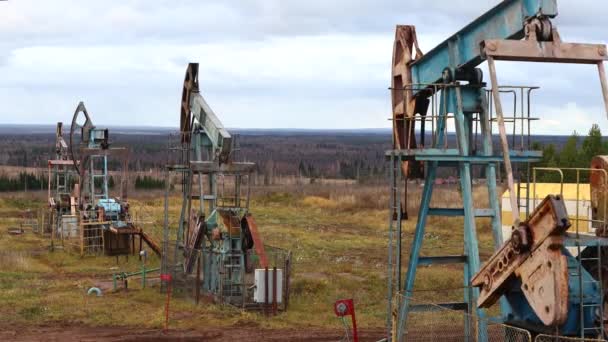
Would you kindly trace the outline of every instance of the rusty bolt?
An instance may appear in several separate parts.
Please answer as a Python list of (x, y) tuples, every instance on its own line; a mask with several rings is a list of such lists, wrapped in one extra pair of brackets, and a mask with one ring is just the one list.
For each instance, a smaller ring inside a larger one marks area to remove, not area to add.
[(487, 273), (484, 277), (483, 288), (486, 292), (487, 291), (491, 290), (492, 284), (492, 277), (488, 274)]
[(598, 53), (600, 56), (604, 56), (606, 55), (606, 51), (605, 47), (601, 46), (598, 49)]
[(497, 48), (495, 43), (493, 42), (489, 42), (486, 44), (486, 48), (491, 51), (495, 51), (496, 49)]

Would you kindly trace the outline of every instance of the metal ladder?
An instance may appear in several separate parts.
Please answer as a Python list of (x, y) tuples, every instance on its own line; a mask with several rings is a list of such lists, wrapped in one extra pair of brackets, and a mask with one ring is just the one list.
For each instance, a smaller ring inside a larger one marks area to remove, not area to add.
[(530, 214), (530, 202), (535, 200), (530, 198), (530, 170), (531, 166), (530, 163), (525, 163), (525, 172), (519, 172), (519, 179), (517, 183), (517, 193), (518, 205), (520, 210), (520, 214), (524, 213), (523, 214), (526, 219)]
[(57, 186), (56, 190), (58, 194), (64, 194), (66, 193), (67, 185), (67, 175), (66, 175), (64, 170), (58, 170), (57, 172), (57, 176), (56, 180)]
[(388, 251), (388, 289), (387, 298), (388, 302), (387, 311), (387, 321), (386, 323), (387, 333), (390, 337), (392, 327), (393, 303), (394, 293), (399, 291), (402, 287), (401, 274), (401, 252), (402, 230), (402, 216), (401, 199), (399, 187), (402, 171), (400, 159), (392, 152), (390, 158), (389, 176), (390, 178), (389, 225), (388, 240), (389, 238)]
[[(576, 278), (579, 284), (579, 293), (573, 295), (579, 298), (580, 302), (579, 307), (579, 317), (581, 329), (580, 334), (580, 338), (589, 337), (604, 336), (604, 313), (602, 281), (602, 250), (601, 245), (585, 247), (588, 248), (597, 248), (595, 256), (591, 256), (583, 257), (582, 253), (584, 249), (579, 245), (577, 246), (578, 256), (578, 261), (576, 264), (576, 273), (569, 273), (570, 277)], [(583, 277), (585, 270), (583, 263), (594, 263), (598, 273), (595, 280), (592, 274), (589, 281)], [(585, 312), (590, 308), (599, 318), (599, 324), (594, 324), (591, 326), (586, 326)], [(584, 293), (585, 286), (592, 286), (599, 290), (599, 298), (593, 297)]]
[[(95, 199), (108, 199), (108, 176), (107, 155), (90, 155), (90, 175), (91, 179), (90, 182), (91, 200), (94, 204)], [(101, 179), (101, 193), (97, 194), (95, 191), (95, 179)], [(102, 161), (103, 165), (101, 170), (95, 170), (95, 159)]]
[(233, 297), (241, 297), (244, 293), (243, 289), (244, 271), (244, 255), (241, 248), (241, 236), (235, 237), (230, 236), (229, 239), (230, 249), (223, 257), (223, 262), (224, 274), (222, 274), (223, 280), (223, 295), (229, 298), (229, 300)]

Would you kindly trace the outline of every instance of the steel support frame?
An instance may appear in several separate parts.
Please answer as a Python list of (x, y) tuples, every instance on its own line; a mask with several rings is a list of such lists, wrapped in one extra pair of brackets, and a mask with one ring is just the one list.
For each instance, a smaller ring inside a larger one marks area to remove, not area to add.
[[(404, 341), (407, 321), (410, 310), (410, 300), (413, 296), (416, 273), (418, 265), (439, 264), (449, 262), (464, 261), (464, 302), (470, 315), (466, 325), (466, 335), (472, 339), (476, 338), (471, 335), (475, 330), (473, 317), (484, 318), (484, 312), (475, 306), (479, 291), (470, 287), (470, 280), (480, 267), (480, 261), (475, 219), (477, 217), (491, 217), (493, 234), (496, 246), (502, 243), (500, 212), (496, 187), (496, 165), (498, 156), (493, 155), (491, 131), (485, 89), (478, 87), (471, 91), (471, 86), (456, 85), (444, 88), (441, 100), (436, 139), (433, 146), (443, 146), (446, 137), (444, 128), (449, 114), (454, 113), (459, 155), (454, 155), (453, 151), (436, 149), (433, 154), (441, 155), (441, 151), (447, 154), (446, 159), (425, 161), (426, 176), (406, 275), (403, 290), (403, 298), (400, 303), (396, 332), (398, 341)], [(464, 216), (464, 255), (460, 257), (426, 258), (420, 255), (429, 215)], [(487, 185), (490, 202), (490, 209), (474, 209), (471, 170), (473, 160), (467, 159), (471, 154), (471, 147), (472, 112), (463, 108), (463, 96), (476, 96), (475, 102), (480, 104), (477, 109), (482, 123), (481, 132), (485, 143), (482, 155), (487, 158), (484, 162), (478, 159), (474, 162), (484, 164), (488, 176)], [(463, 203), (463, 209), (429, 208), (438, 167), (457, 163)], [(484, 319), (478, 320), (477, 339), (482, 341), (488, 338)], [(395, 233), (391, 229), (389, 239)], [(424, 154), (424, 150), (419, 150), (420, 154)], [(395, 259), (400, 260), (400, 254)]]
[[(508, 39), (517, 40), (524, 37), (524, 28), (526, 20), (535, 16), (542, 16), (552, 18), (557, 15), (557, 7), (556, 0), (505, 0), (472, 22), (417, 60), (412, 65), (412, 84), (434, 84), (441, 81), (444, 69), (448, 67), (455, 69), (470, 69), (480, 64), (484, 59), (480, 50), (480, 45), (484, 40), (497, 39)], [(414, 95), (421, 90), (413, 90)]]
[[(433, 85), (437, 83), (447, 83), (445, 75), (446, 71), (455, 79), (470, 80), (472, 69), (487, 59), (489, 66), (492, 85), (492, 96), (495, 102), (502, 150), (502, 159), (505, 164), (511, 196), (511, 205), (515, 213), (514, 218), (519, 220), (518, 205), (515, 196), (511, 163), (521, 161), (511, 157), (506, 134), (494, 60), (549, 62), (585, 64), (597, 64), (605, 107), (608, 115), (608, 90), (603, 63), (607, 55), (605, 45), (561, 43), (556, 30), (552, 28), (552, 42), (538, 41), (532, 36), (530, 40), (520, 41), (526, 34), (525, 29), (530, 19), (554, 18), (557, 14), (556, 0), (505, 0), (410, 65), (413, 84), (422, 86), (412, 90), (412, 96), (424, 97), (438, 90)], [(450, 161), (452, 165), (457, 163), (459, 170), (463, 195), (465, 223), (465, 253), (468, 257), (465, 269), (465, 281), (468, 273), (473, 274), (478, 270), (470, 268), (480, 264), (478, 253), (471, 255), (471, 251), (477, 248), (474, 224), (474, 211), (466, 209), (469, 202), (470, 180), (464, 180), (465, 175), (470, 177), (470, 165), (473, 160), (486, 165), (490, 205), (495, 212), (492, 224), (495, 247), (501, 246), (502, 236), (496, 189), (496, 160), (467, 156), (467, 129), (466, 110), (462, 110), (462, 98), (454, 97), (454, 91), (442, 87), (442, 92), (450, 94), (447, 103), (448, 109), (442, 104), (440, 116), (450, 114), (450, 107), (458, 110), (454, 113), (461, 156), (455, 157), (452, 152), (441, 157), (442, 151), (434, 151), (432, 156), (426, 156), (425, 167), (427, 173), (404, 289), (404, 298), (400, 305), (397, 331), (400, 342), (404, 337), (409, 301), (412, 294), (427, 217), (433, 210), (429, 207), (437, 167)], [(484, 157), (492, 156), (491, 135), (484, 134)], [(504, 316), (509, 312), (508, 303), (503, 298), (500, 302)], [(489, 131), (490, 122), (487, 118), (482, 120), (482, 129)], [(438, 126), (439, 140), (443, 140), (443, 131)], [(464, 292), (469, 300), (477, 294)], [(445, 125), (445, 118), (439, 120), (438, 125)], [(487, 110), (487, 103), (483, 102), (483, 110)], [(468, 243), (468, 238), (475, 240), (472, 244)], [(425, 157), (415, 156), (421, 160)], [(470, 259), (477, 256), (477, 260)]]

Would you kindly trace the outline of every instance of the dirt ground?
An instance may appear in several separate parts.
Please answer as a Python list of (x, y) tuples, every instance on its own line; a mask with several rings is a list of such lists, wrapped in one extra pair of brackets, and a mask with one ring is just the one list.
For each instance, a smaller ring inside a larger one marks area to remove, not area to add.
[[(0, 341), (130, 341), (228, 341), (237, 340), (260, 341), (340, 341), (344, 339), (343, 331), (334, 331), (314, 329), (293, 330), (289, 329), (279, 330), (265, 330), (248, 327), (241, 328), (235, 327), (220, 329), (211, 327), (207, 328), (203, 327), (205, 323), (201, 321), (201, 330), (171, 331), (165, 333), (159, 330), (149, 329), (138, 329), (118, 327), (93, 327), (62, 325), (26, 326), (0, 326)], [(379, 341), (383, 336), (382, 330), (365, 330), (359, 332), (360, 341)]]

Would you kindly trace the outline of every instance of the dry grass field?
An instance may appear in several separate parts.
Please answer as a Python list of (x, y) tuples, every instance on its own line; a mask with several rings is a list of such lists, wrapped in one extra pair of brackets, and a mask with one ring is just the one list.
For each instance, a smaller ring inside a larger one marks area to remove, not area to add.
[[(114, 339), (129, 336), (134, 339), (179, 338), (208, 339), (247, 336), (262, 340), (339, 340), (343, 333), (341, 322), (332, 314), (334, 300), (354, 297), (359, 325), (365, 340), (374, 340), (382, 335), (386, 312), (386, 271), (388, 224), (388, 186), (382, 185), (330, 184), (311, 184), (254, 188), (251, 208), (266, 243), (291, 250), (293, 254), (292, 292), (289, 310), (275, 317), (265, 317), (259, 314), (207, 303), (197, 305), (187, 300), (175, 299), (171, 302), (170, 335), (161, 335), (165, 299), (156, 284), (141, 290), (138, 279), (131, 280), (128, 291), (105, 291), (102, 297), (87, 296), (85, 291), (92, 286), (109, 287), (112, 272), (137, 270), (141, 265), (138, 258), (90, 257), (83, 257), (64, 251), (49, 251), (50, 241), (28, 231), (22, 235), (9, 235), (6, 229), (20, 225), (19, 213), (24, 210), (43, 207), (45, 194), (41, 192), (2, 194), (0, 198), (0, 264), (0, 339), (29, 339), (22, 329), (33, 331), (34, 336), (48, 334), (62, 340), (62, 331), (73, 331), (74, 336)], [(461, 291), (455, 289), (462, 285), (461, 268), (454, 266), (421, 268), (416, 285), (420, 300), (451, 300), (461, 295)], [(462, 219), (431, 218), (422, 254), (428, 255), (457, 254), (462, 252)], [(162, 192), (131, 193), (131, 208), (145, 228), (157, 241), (161, 241), (163, 210)], [(419, 187), (413, 185), (410, 194), (410, 220), (404, 223), (404, 245), (408, 246), (414, 229), (416, 205), (419, 201)], [(443, 187), (436, 192), (435, 205), (459, 206), (457, 187)], [(492, 251), (491, 234), (488, 222), (479, 221), (478, 230), (482, 252), (487, 257)], [(172, 223), (178, 220), (180, 203), (176, 193), (170, 200)], [(486, 201), (485, 194), (480, 189), (476, 191), (476, 202)], [(159, 266), (159, 258), (150, 257), (148, 266)]]

